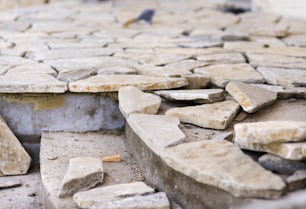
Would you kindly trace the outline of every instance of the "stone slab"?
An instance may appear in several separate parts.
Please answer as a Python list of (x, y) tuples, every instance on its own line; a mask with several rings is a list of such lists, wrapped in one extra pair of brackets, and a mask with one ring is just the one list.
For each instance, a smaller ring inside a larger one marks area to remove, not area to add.
[(57, 74), (58, 73), (54, 70), (48, 65), (41, 63), (35, 63), (31, 64), (27, 64), (21, 65), (15, 67), (9, 68), (6, 74), (6, 75), (13, 74), (11, 75), (18, 74), (23, 74), (23, 76), (26, 76), (27, 74), (31, 75), (32, 74), (48, 74), (52, 76), (56, 76)]
[(123, 67), (119, 66), (117, 67), (110, 67), (102, 68), (98, 70), (97, 74), (103, 74), (107, 75), (112, 74), (135, 74), (137, 73), (135, 69), (127, 67)]
[(101, 158), (86, 157), (84, 158), (74, 158), (70, 159), (68, 169), (62, 181), (60, 191), (58, 195), (61, 198), (67, 197), (71, 196), (80, 191), (84, 191), (88, 190), (92, 188), (98, 184), (103, 182), (103, 163)]
[(211, 64), (232, 64), (245, 63), (245, 58), (241, 55), (243, 54), (237, 53), (216, 53), (218, 54), (213, 54), (201, 55), (197, 57), (197, 61), (198, 60)]
[(188, 85), (187, 80), (182, 78), (171, 78), (153, 77), (137, 75), (97, 75), (84, 80), (76, 81), (69, 84), (69, 90), (72, 92), (107, 92), (118, 91), (120, 87), (127, 86), (134, 86), (142, 90), (148, 90), (167, 89), (176, 88)]
[(292, 35), (288, 36), (283, 39), (282, 39), (288, 46), (299, 47), (306, 47), (306, 34), (302, 34), (300, 35)]
[(223, 102), (219, 102), (211, 104), (207, 104), (195, 106), (176, 108), (171, 109), (166, 112), (166, 116), (167, 115), (179, 118), (181, 122), (193, 124), (204, 128), (219, 129), (226, 129), (238, 113), (240, 108), (239, 109), (239, 104), (233, 101), (225, 101)]
[(196, 90), (167, 90), (155, 91), (154, 93), (165, 98), (166, 99), (173, 101), (193, 101), (197, 103), (210, 103), (219, 102), (224, 100), (223, 89), (198, 89)]
[(168, 165), (181, 172), (196, 179), (197, 181), (218, 187), (229, 192), (233, 195), (239, 197), (275, 198), (279, 197), (285, 187), (285, 185), (281, 178), (264, 169), (241, 151), (236, 145), (226, 141), (202, 141), (183, 144), (167, 149), (168, 157), (165, 159)]
[(2, 179), (1, 177), (0, 182), (0, 189), (7, 189), (9, 188), (21, 186), (22, 184), (21, 180), (14, 180)]
[(292, 175), (287, 178), (286, 181), (288, 185), (288, 189), (289, 191), (293, 191), (301, 189), (304, 189), (306, 186), (306, 171), (305, 169), (303, 170), (299, 170), (297, 171)]
[(258, 87), (248, 84), (240, 82), (230, 82), (226, 87), (226, 91), (238, 102), (243, 109), (245, 111), (249, 113), (253, 113), (263, 108), (264, 107), (269, 105), (276, 101), (277, 97), (277, 93)]
[(208, 86), (210, 81), (209, 77), (202, 74), (193, 73), (193, 74), (182, 75), (183, 78), (187, 79), (188, 83), (188, 85), (183, 88), (190, 89), (200, 89), (204, 88)]
[(114, 185), (97, 188), (90, 190), (76, 193), (73, 197), (73, 199), (80, 208), (90, 208), (93, 204), (97, 204), (99, 201), (103, 202), (107, 200), (113, 200), (120, 199), (120, 197), (129, 196), (133, 196), (146, 194), (155, 192), (154, 191), (154, 189), (146, 185), (145, 183), (141, 182), (133, 182), (131, 183)]
[(0, 156), (0, 176), (13, 175), (18, 175), (25, 174), (27, 173), (31, 163), (31, 158), (27, 152), (24, 149), (19, 141), (14, 134), (10, 129), (2, 117), (1, 115), (0, 117), (0, 151), (1, 149)]
[(154, 115), (136, 114), (132, 114), (127, 120), (128, 123), (139, 137), (147, 143), (153, 149), (162, 149), (166, 147), (172, 146), (182, 142), (186, 137), (184, 133), (180, 130), (179, 125), (179, 119), (174, 117), (167, 116), (161, 115)]
[(204, 68), (200, 68), (193, 70), (197, 73), (201, 73), (209, 77), (211, 81), (211, 83), (219, 87), (225, 87), (228, 82), (233, 81), (239, 81), (249, 83), (263, 83), (264, 79), (261, 74), (248, 64), (215, 64), (217, 65), (212, 65)]
[(156, 114), (158, 111), (161, 104), (161, 99), (159, 96), (149, 93), (142, 92), (142, 91), (135, 87), (131, 86), (127, 86), (125, 87), (121, 87), (118, 92), (119, 106), (120, 109), (125, 118), (128, 118), (129, 115), (134, 113), (151, 114)]

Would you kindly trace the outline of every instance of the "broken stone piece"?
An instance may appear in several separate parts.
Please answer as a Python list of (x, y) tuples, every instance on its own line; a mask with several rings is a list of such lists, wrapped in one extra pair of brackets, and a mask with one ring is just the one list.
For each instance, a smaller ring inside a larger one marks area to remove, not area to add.
[(268, 144), (272, 143), (293, 142), (304, 141), (306, 138), (306, 122), (292, 121), (270, 121), (266, 122), (262, 122), (244, 123), (236, 124), (234, 128), (235, 132), (235, 142), (239, 145), (240, 143), (245, 145), (246, 144)]
[(181, 122), (193, 124), (201, 127), (215, 129), (225, 129), (229, 126), (231, 122), (235, 117), (237, 115), (240, 108), (238, 104), (234, 101), (226, 101), (222, 102), (219, 102), (211, 104), (207, 104), (195, 106), (186, 107), (178, 108), (173, 108), (167, 111), (166, 114), (167, 115), (179, 118)]
[(210, 81), (209, 77), (202, 74), (193, 73), (193, 74), (182, 75), (182, 77), (188, 80), (188, 85), (183, 88), (190, 89), (201, 89), (207, 87)]
[(274, 171), (281, 174), (292, 174), (298, 170), (305, 169), (306, 169), (306, 165), (305, 162), (301, 161), (290, 160), (284, 159), (275, 155), (271, 154), (265, 154), (258, 159), (258, 161), (262, 166), (268, 170)]
[(286, 180), (288, 187), (288, 191), (293, 191), (305, 188), (306, 186), (306, 171), (305, 169), (303, 170), (297, 170), (293, 175), (289, 176)]
[(98, 74), (103, 74), (107, 75), (112, 74), (136, 74), (136, 70), (128, 67), (123, 67), (120, 66), (116, 67), (110, 67), (102, 68), (98, 70)]
[(22, 146), (20, 142), (9, 128), (1, 115), (0, 117), (0, 171), (0, 176), (13, 175), (17, 175), (26, 174), (30, 166), (31, 161), (31, 157), (29, 155)]
[(91, 188), (100, 183), (102, 183), (103, 179), (103, 164), (101, 158), (85, 157), (83, 158), (74, 158), (70, 159), (68, 171), (67, 171), (61, 184), (60, 191), (58, 195), (61, 199), (62, 198), (71, 196), (77, 192), (81, 191), (85, 191)]
[(129, 125), (138, 136), (148, 144), (148, 146), (154, 146), (158, 147), (163, 148), (177, 144), (181, 142), (185, 139), (185, 135), (178, 126), (180, 123), (178, 118), (162, 115), (154, 115), (136, 114), (132, 114), (127, 120)]
[(145, 183), (141, 182), (132, 182), (134, 183), (120, 184), (114, 185), (101, 187), (86, 191), (76, 193), (73, 197), (74, 202), (81, 208), (89, 208), (95, 203), (105, 201), (109, 201), (118, 199), (129, 196), (141, 195), (145, 194), (149, 194), (154, 192), (154, 189), (146, 185)]
[(214, 186), (229, 192), (233, 195), (237, 197), (268, 198), (276, 198), (280, 196), (285, 186), (285, 185), (281, 178), (269, 171), (267, 171), (242, 152), (236, 145), (225, 140), (220, 141), (214, 140), (202, 140), (204, 141), (193, 142), (181, 144), (177, 146), (166, 149), (167, 154), (165, 159), (166, 163), (176, 170), (181, 172), (193, 178), (197, 181), (206, 184)]
[(169, 100), (176, 101), (193, 101), (197, 103), (210, 103), (222, 101), (224, 100), (223, 90), (221, 89), (197, 89), (195, 90), (167, 90), (155, 91), (155, 95), (156, 94), (165, 98)]
[(230, 82), (226, 87), (226, 91), (240, 104), (244, 111), (248, 112), (249, 113), (253, 113), (268, 105), (272, 104), (277, 98), (277, 93), (258, 87), (252, 85), (239, 82)]
[(92, 209), (170, 209), (170, 204), (168, 199), (165, 193), (164, 192), (160, 192), (158, 193), (146, 195), (140, 195), (112, 200), (108, 200), (100, 202), (95, 203), (89, 208)]
[(158, 111), (161, 104), (161, 99), (159, 96), (152, 94), (143, 92), (137, 88), (132, 86), (126, 86), (128, 87), (124, 87), (120, 88), (118, 93), (119, 99), (119, 109), (126, 119), (130, 114), (135, 113), (152, 114), (156, 114)]
[(4, 178), (5, 179), (1, 178), (0, 179), (0, 189), (4, 189), (9, 188), (21, 186), (22, 184), (20, 180), (8, 180)]

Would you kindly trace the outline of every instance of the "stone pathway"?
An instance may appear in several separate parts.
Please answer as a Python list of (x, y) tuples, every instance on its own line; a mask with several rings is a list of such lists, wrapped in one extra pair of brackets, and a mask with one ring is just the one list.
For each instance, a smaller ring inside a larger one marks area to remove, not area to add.
[[(3, 97), (21, 95), (109, 95), (115, 100), (119, 99), (119, 107), (126, 121), (126, 143), (135, 145), (130, 151), (134, 154), (148, 182), (179, 203), (183, 208), (214, 208), (219, 207), (226, 208), (256, 203), (258, 198), (270, 199), (279, 198), (296, 189), (295, 185), (304, 180), (306, 128), (306, 50), (305, 45), (306, 21), (289, 19), (280, 15), (249, 13), (236, 14), (223, 11), (218, 3), (207, 0), (192, 0), (181, 4), (176, 1), (148, 0), (125, 1), (121, 0), (92, 2), (69, 0), (45, 5), (40, 5), (0, 13), (0, 93)], [(76, 202), (81, 208), (119, 208), (128, 203), (130, 207), (159, 208), (170, 208), (169, 202), (165, 194), (161, 192), (153, 193), (154, 189), (141, 183), (148, 191), (137, 193), (129, 192), (132, 186), (127, 186), (125, 198), (115, 199), (122, 193), (102, 194), (108, 197), (82, 207), (78, 197), (96, 190), (95, 185), (102, 182), (102, 187), (139, 181), (126, 162), (104, 166), (96, 158), (121, 152), (124, 148), (121, 137), (115, 147), (109, 146), (116, 141), (116, 136), (107, 136), (95, 133), (46, 133), (42, 135), (41, 170), (43, 186), (47, 195), (47, 208), (77, 208)], [(183, 181), (178, 186), (173, 179), (167, 186), (167, 177), (153, 172), (144, 162), (155, 164), (159, 160), (162, 168)], [(282, 165), (300, 165), (288, 176), (284, 176), (281, 170), (264, 157), (262, 152), (274, 154), (271, 158), (276, 157)], [(137, 17), (145, 9), (155, 9), (156, 13), (151, 24), (137, 19), (131, 24), (124, 24)], [(98, 169), (86, 169), (84, 157)], [(73, 170), (82, 168), (84, 175), (73, 175)], [(72, 181), (77, 181), (80, 187), (70, 187)], [(28, 169), (29, 159), (27, 159), (23, 172)], [(199, 189), (199, 194), (194, 194), (193, 186)], [(61, 197), (70, 196), (62, 199), (58, 196), (62, 184)], [(87, 177), (93, 178), (93, 182), (87, 182)], [(65, 176), (69, 162), (71, 166)], [(156, 161), (149, 161), (156, 155)], [(0, 170), (0, 176), (7, 174)], [(138, 137), (141, 142), (133, 142)], [(177, 187), (170, 188), (171, 183)], [(78, 159), (75, 163), (71, 158)], [(196, 195), (208, 194), (202, 197)]]

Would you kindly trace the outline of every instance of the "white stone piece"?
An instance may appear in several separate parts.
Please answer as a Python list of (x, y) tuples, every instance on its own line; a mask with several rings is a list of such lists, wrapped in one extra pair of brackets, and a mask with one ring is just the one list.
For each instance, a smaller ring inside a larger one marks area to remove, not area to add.
[(181, 122), (193, 124), (204, 128), (219, 129), (226, 129), (238, 113), (240, 108), (239, 104), (234, 101), (225, 101), (223, 102), (219, 102), (211, 104), (207, 104), (195, 106), (186, 107), (178, 108), (173, 108), (167, 111), (166, 114), (167, 115), (179, 118)]
[(269, 105), (276, 101), (277, 97), (277, 93), (258, 87), (252, 85), (239, 82), (230, 82), (226, 87), (226, 91), (238, 102), (243, 109), (245, 111), (249, 113), (253, 113), (263, 108), (264, 107)]
[(130, 114), (136, 113), (151, 114), (156, 114), (158, 111), (161, 104), (161, 99), (160, 97), (150, 93), (145, 93), (138, 89), (138, 88), (131, 86), (125, 86), (127, 87), (122, 87), (120, 88), (118, 93), (119, 103), (119, 108), (121, 112), (127, 119)]
[(215, 53), (217, 54), (212, 54), (202, 55), (198, 56), (197, 59), (204, 62), (212, 64), (232, 64), (245, 63), (245, 58), (239, 53)]
[(106, 75), (115, 74), (136, 74), (136, 70), (128, 67), (123, 67), (120, 66), (116, 67), (110, 67), (102, 68), (98, 70), (97, 74), (102, 74)]
[(207, 87), (210, 81), (209, 77), (202, 74), (193, 73), (193, 74), (182, 75), (181, 77), (182, 77), (188, 80), (188, 86), (183, 87), (186, 89), (201, 89)]
[(134, 183), (120, 184), (101, 187), (86, 191), (76, 193), (73, 197), (73, 199), (78, 206), (78, 207), (83, 208), (88, 208), (96, 202), (109, 200), (114, 200), (122, 198), (125, 196), (131, 196), (147, 194), (155, 192), (154, 191), (154, 189), (146, 185), (145, 183), (141, 182), (132, 182)]
[(103, 182), (103, 163), (100, 158), (88, 157), (84, 157), (82, 158), (72, 158), (69, 163), (69, 167), (62, 181), (60, 190), (58, 196), (61, 198), (68, 197), (80, 191), (85, 191), (92, 188), (96, 185)]

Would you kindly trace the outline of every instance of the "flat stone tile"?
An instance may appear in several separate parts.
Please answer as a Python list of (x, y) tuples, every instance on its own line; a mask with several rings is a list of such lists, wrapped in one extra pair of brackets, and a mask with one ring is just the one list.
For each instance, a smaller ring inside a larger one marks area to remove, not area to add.
[(238, 103), (231, 101), (225, 101), (223, 102), (219, 102), (211, 104), (207, 104), (194, 106), (183, 107), (177, 108), (173, 108), (167, 111), (166, 115), (180, 118), (180, 122), (193, 124), (204, 128), (219, 129), (226, 129), (238, 113), (240, 108)]
[(203, 74), (209, 77), (211, 81), (211, 83), (219, 87), (224, 87), (231, 81), (239, 81), (249, 83), (263, 83), (264, 79), (260, 73), (256, 71), (253, 67), (248, 64), (244, 63), (246, 64), (220, 64), (212, 65), (207, 67), (195, 69), (194, 72)]
[(166, 66), (158, 66), (144, 65), (140, 65), (136, 67), (137, 69), (137, 73), (141, 75), (149, 76), (162, 77), (181, 77), (192, 74), (191, 70), (186, 69), (174, 68), (170, 68)]
[(246, 62), (244, 57), (239, 53), (217, 53), (219, 54), (214, 54), (202, 55), (198, 56), (197, 59), (198, 60), (211, 64), (231, 64), (244, 63)]
[(182, 75), (181, 77), (182, 77), (188, 80), (188, 85), (183, 88), (190, 89), (201, 89), (205, 88), (209, 85), (210, 81), (210, 79), (209, 77), (202, 74), (197, 73), (193, 73), (193, 74)]
[(188, 84), (186, 79), (180, 78), (173, 78), (153, 77), (137, 75), (97, 75), (84, 80), (77, 81), (69, 83), (69, 90), (72, 92), (107, 92), (118, 91), (120, 87), (129, 86), (134, 86), (142, 90), (150, 90), (167, 89), (176, 88), (184, 86)]
[(120, 66), (116, 67), (115, 66), (113, 67), (108, 67), (102, 68), (98, 70), (97, 74), (102, 74), (106, 75), (117, 74), (137, 74), (137, 71), (135, 69), (128, 67), (124, 67)]
[(63, 93), (67, 91), (67, 84), (58, 80), (52, 76), (47, 74), (31, 74), (31, 79), (30, 79), (22, 74), (8, 74), (10, 75), (5, 75), (0, 78), (0, 92), (5, 93)]
[(291, 35), (286, 37), (282, 39), (288, 46), (299, 47), (306, 47), (306, 34), (302, 34), (304, 35)]
[(280, 196), (285, 186), (285, 185), (281, 178), (264, 169), (241, 151), (237, 146), (225, 140), (219, 141), (203, 140), (203, 141), (187, 143), (172, 147), (167, 149), (168, 156), (165, 159), (166, 163), (173, 168), (195, 179), (200, 182), (217, 187), (229, 192), (236, 197), (271, 198), (276, 198)]
[(28, 75), (30, 76), (32, 74), (47, 74), (52, 76), (56, 76), (57, 74), (57, 72), (48, 65), (43, 63), (35, 63), (31, 64), (26, 64), (20, 65), (13, 67), (9, 68), (6, 74), (7, 75), (12, 75), (21, 74), (25, 76)]

